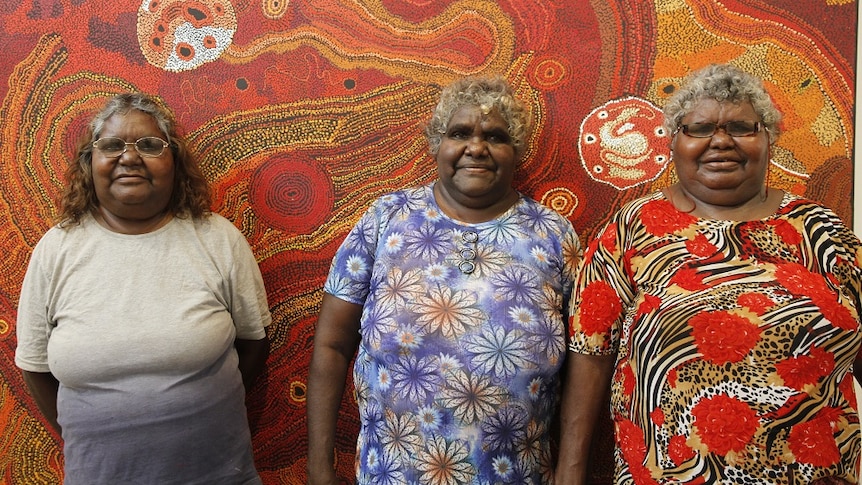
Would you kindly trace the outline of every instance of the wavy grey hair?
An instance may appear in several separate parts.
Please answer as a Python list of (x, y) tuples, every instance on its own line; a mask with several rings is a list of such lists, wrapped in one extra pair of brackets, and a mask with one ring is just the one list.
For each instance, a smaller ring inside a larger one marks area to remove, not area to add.
[(498, 111), (506, 122), (513, 146), (518, 160), (525, 154), (530, 121), (528, 112), (524, 103), (516, 97), (509, 83), (502, 76), (469, 77), (456, 80), (442, 90), (439, 101), (430, 120), (424, 129), (432, 156), (436, 156), (452, 116), (463, 106), (479, 106), (483, 113), (488, 113), (494, 109)]
[(663, 109), (665, 126), (670, 133), (674, 133), (680, 126), (683, 118), (693, 110), (698, 101), (710, 99), (720, 102), (740, 103), (749, 102), (767, 130), (770, 143), (774, 143), (779, 133), (779, 123), (782, 117), (759, 78), (729, 64), (713, 64), (696, 71), (687, 76), (681, 88), (669, 98)]

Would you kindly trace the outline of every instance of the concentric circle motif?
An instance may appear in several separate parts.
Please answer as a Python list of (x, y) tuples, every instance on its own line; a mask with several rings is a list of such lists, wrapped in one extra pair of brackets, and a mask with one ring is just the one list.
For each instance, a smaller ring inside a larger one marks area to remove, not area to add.
[(580, 198), (571, 190), (565, 187), (556, 186), (545, 189), (542, 193), (540, 200), (542, 204), (556, 211), (565, 217), (570, 218), (574, 215), (576, 210), (580, 208)]
[(669, 161), (669, 136), (662, 124), (663, 119), (661, 109), (646, 100), (634, 96), (610, 101), (594, 109), (581, 123), (578, 148), (583, 167), (594, 180), (611, 185), (620, 190), (630, 188), (653, 180), (664, 171)]
[(544, 57), (536, 60), (532, 65), (528, 75), (531, 82), (534, 86), (545, 91), (552, 90), (562, 84), (571, 71), (563, 61), (557, 58)]
[(168, 71), (176, 72), (194, 69), (205, 63), (216, 60), (229, 45), (237, 28), (236, 16), (231, 2), (221, 1), (145, 0), (138, 11), (137, 28), (138, 43), (144, 56), (150, 64)]
[(271, 227), (292, 234), (309, 234), (323, 225), (333, 209), (333, 187), (330, 177), (312, 160), (297, 159), (294, 154), (289, 157), (273, 158), (257, 169), (252, 176), (249, 197), (253, 209), (263, 222)]

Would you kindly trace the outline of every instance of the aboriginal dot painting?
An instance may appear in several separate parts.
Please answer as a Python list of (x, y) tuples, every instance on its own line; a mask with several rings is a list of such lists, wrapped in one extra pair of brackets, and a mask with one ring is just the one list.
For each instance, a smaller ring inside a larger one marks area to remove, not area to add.
[[(443, 84), (465, 75), (496, 73), (504, 75), (528, 103), (535, 127), (516, 181), (518, 189), (571, 219), (585, 243), (621, 203), (674, 182), (668, 134), (661, 125), (661, 106), (689, 71), (714, 62), (730, 62), (763, 78), (784, 116), (783, 133), (772, 152), (770, 183), (826, 203), (849, 222), (851, 218), (853, 115), (857, 4), (850, 0), (241, 0), (144, 0), (136, 3), (98, 0), (5, 0), (0, 7), (0, 215), (0, 482), (12, 484), (61, 483), (63, 459), (59, 437), (45, 428), (13, 362), (18, 293), (32, 248), (53, 222), (66, 164), (90, 116), (113, 94), (133, 90), (155, 94), (175, 111), (215, 190), (214, 210), (231, 220), (247, 237), (263, 271), (274, 319), (267, 372), (249, 398), (256, 462), (265, 484), (305, 483), (305, 395), (315, 320), (330, 259), (347, 232), (374, 198), (391, 190), (431, 181), (435, 171), (421, 132)], [(336, 449), (338, 471), (345, 482), (352, 474), (358, 414), (350, 391), (343, 401)], [(604, 422), (596, 448), (593, 483), (609, 483), (610, 427)]]

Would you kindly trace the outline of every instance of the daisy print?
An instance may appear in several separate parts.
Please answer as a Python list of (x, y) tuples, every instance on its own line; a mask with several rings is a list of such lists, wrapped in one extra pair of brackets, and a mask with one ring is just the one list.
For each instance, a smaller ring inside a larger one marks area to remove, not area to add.
[(539, 397), (542, 389), (543, 383), (542, 379), (539, 377), (535, 377), (529, 382), (527, 391), (528, 395), (532, 401), (536, 401)]
[(509, 309), (508, 313), (512, 321), (522, 327), (529, 327), (535, 324), (535, 316), (529, 308), (522, 306), (517, 306)]
[(544, 267), (550, 264), (550, 256), (548, 252), (544, 248), (540, 246), (533, 246), (530, 252), (532, 257), (540, 266), (540, 267)]
[(379, 366), (377, 374), (377, 389), (385, 392), (391, 387), (392, 383), (392, 377), (388, 369), (384, 366)]
[(495, 474), (501, 479), (506, 480), (510, 478), (513, 474), (513, 469), (514, 467), (511, 459), (508, 456), (502, 455), (494, 458), (492, 463)]
[(425, 406), (420, 408), (417, 413), (420, 427), (424, 432), (432, 432), (438, 430), (442, 421), (441, 412), (432, 406)]
[(362, 257), (355, 255), (351, 255), (346, 262), (346, 269), (350, 276), (356, 279), (360, 279), (365, 275), (367, 270), (367, 266), (365, 261)]
[(450, 355), (441, 353), (438, 357), (439, 371), (444, 375), (455, 371), (461, 368), (461, 363), (457, 357)]
[(388, 253), (392, 254), (396, 253), (403, 247), (404, 243), (404, 238), (402, 234), (396, 232), (387, 236), (385, 243), (385, 248)]
[(398, 343), (400, 347), (407, 350), (414, 351), (420, 347), (423, 339), (422, 335), (418, 334), (415, 329), (407, 327), (398, 332)]
[(442, 264), (435, 263), (427, 266), (423, 271), (425, 278), (429, 281), (436, 283), (441, 283), (445, 281), (450, 274), (449, 267)]

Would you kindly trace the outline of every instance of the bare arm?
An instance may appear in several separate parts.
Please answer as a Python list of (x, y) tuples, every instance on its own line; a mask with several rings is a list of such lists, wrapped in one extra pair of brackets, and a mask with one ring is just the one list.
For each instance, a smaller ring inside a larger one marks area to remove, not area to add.
[(587, 483), (591, 444), (595, 425), (601, 415), (601, 406), (605, 403), (615, 360), (615, 356), (596, 356), (568, 352), (567, 359), (566, 380), (563, 388), (561, 408), (561, 430), (559, 459), (556, 471), (556, 484), (581, 485)]
[(40, 411), (52, 427), (59, 433), (61, 429), (57, 421), (57, 395), (59, 384), (58, 380), (49, 372), (36, 372), (22, 371), (24, 380)]
[(855, 378), (857, 384), (862, 385), (862, 356), (858, 355), (857, 356), (853, 366), (853, 374)]
[(349, 364), (357, 350), (360, 340), (359, 328), (362, 306), (345, 301), (331, 295), (324, 293), (314, 338), (314, 346), (309, 370), (307, 403), (308, 459), (308, 484), (336, 484), (337, 480), (334, 467), (334, 446), (338, 413), (346, 383)]
[(234, 345), (236, 349), (239, 359), (239, 368), (242, 378), (246, 394), (248, 394), (257, 379), (264, 372), (266, 361), (269, 355), (269, 341), (267, 337), (262, 338), (264, 339), (257, 340), (235, 339)]

